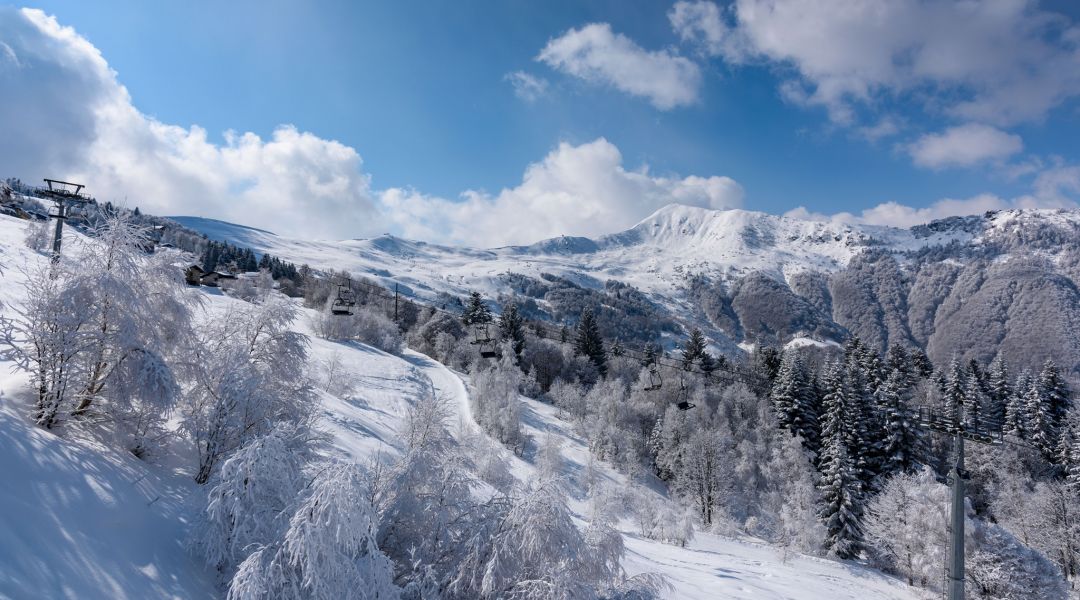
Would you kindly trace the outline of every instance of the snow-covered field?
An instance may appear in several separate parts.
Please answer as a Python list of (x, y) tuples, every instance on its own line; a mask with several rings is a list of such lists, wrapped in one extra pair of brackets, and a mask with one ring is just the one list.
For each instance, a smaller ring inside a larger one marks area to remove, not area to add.
[[(27, 424), (27, 377), (0, 363), (0, 462), (5, 484), (0, 491), (0, 598), (76, 598), (80, 599), (207, 598), (221, 596), (215, 574), (184, 548), (185, 530), (199, 506), (201, 490), (192, 483), (190, 453), (181, 445), (142, 461), (90, 440), (63, 438)], [(655, 572), (667, 576), (670, 598), (703, 599), (732, 598), (794, 598), (805, 600), (920, 598), (918, 592), (896, 580), (860, 566), (796, 555), (750, 540), (733, 539), (699, 532), (685, 549), (641, 538), (627, 514), (621, 525), (627, 550), (624, 566), (628, 573)], [(331, 435), (330, 452), (365, 464), (374, 454), (400, 451), (399, 435), (407, 409), (418, 397), (433, 393), (447, 400), (453, 409), (453, 429), (463, 438), (473, 431), (466, 379), (437, 362), (408, 350), (397, 357), (358, 343), (334, 343), (311, 338), (310, 371), (319, 381), (331, 363), (339, 374), (338, 385), (322, 392), (322, 425)], [(505, 452), (515, 478), (525, 482), (536, 475), (535, 446), (546, 434), (559, 441), (572, 512), (584, 520), (588, 509), (580, 477), (586, 470), (624, 493), (639, 486), (603, 463), (590, 461), (588, 449), (552, 406), (525, 399), (521, 418), (532, 441), (520, 458)], [(6, 267), (0, 295), (8, 307), (19, 298), (20, 265), (48, 259), (22, 247), (23, 222), (0, 216), (0, 242)], [(239, 301), (205, 288), (203, 310), (218, 313)], [(305, 311), (294, 327), (308, 334), (310, 313)], [(661, 494), (659, 484), (642, 492)]]

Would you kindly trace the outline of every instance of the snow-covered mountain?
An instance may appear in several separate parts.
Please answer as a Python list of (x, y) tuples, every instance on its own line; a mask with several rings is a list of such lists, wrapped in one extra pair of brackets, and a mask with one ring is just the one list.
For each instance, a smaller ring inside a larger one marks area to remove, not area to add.
[[(1066, 323), (1080, 322), (1080, 299), (1071, 283), (1075, 256), (1080, 255), (1080, 212), (1061, 210), (1000, 211), (972, 217), (954, 217), (906, 229), (797, 219), (746, 210), (713, 210), (669, 204), (630, 229), (597, 238), (559, 237), (524, 246), (481, 249), (437, 245), (390, 236), (338, 241), (296, 240), (241, 226), (192, 217), (175, 217), (177, 221), (214, 239), (228, 241), (314, 268), (344, 270), (391, 285), (399, 284), (403, 292), (427, 300), (442, 292), (460, 297), (475, 289), (490, 298), (521, 294), (520, 279), (548, 280), (532, 297), (539, 309), (555, 320), (574, 320), (576, 307), (558, 304), (550, 289), (571, 284), (603, 295), (610, 281), (639, 289), (660, 315), (688, 328), (701, 327), (721, 351), (732, 352), (757, 344), (830, 343), (856, 333), (880, 348), (892, 343), (924, 346), (935, 360), (948, 360), (952, 354), (989, 361), (999, 348), (1021, 365), (1054, 354), (1080, 369), (1080, 346), (1067, 335)], [(1039, 321), (1026, 307), (1051, 305), (1055, 319), (1041, 325), (1038, 343), (1018, 321)], [(974, 332), (958, 335), (955, 323), (967, 323), (989, 310), (1002, 314), (1000, 320), (982, 320)], [(1019, 296), (992, 293), (996, 286), (1036, 279), (1020, 289)], [(679, 332), (666, 337), (668, 347), (678, 344)], [(1052, 340), (1045, 352), (1028, 350)]]

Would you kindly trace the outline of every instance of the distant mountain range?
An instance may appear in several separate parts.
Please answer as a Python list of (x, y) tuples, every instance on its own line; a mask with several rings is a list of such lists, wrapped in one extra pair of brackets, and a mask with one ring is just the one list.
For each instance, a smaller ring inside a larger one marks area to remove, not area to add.
[[(955, 357), (989, 362), (999, 351), (1015, 367), (1034, 366), (1051, 357), (1074, 376), (1080, 374), (1080, 293), (1075, 283), (1080, 265), (1080, 212), (1061, 210), (1015, 210), (941, 220), (907, 229), (801, 220), (746, 210), (712, 210), (669, 204), (630, 229), (597, 238), (559, 237), (529, 245), (487, 249), (443, 246), (386, 235), (369, 239), (314, 241), (287, 239), (265, 231), (198, 217), (172, 217), (180, 223), (205, 235), (318, 268), (344, 270), (386, 283), (398, 283), (421, 298), (433, 298), (442, 292), (459, 296), (476, 289), (493, 299), (513, 295), (530, 300), (535, 313), (559, 321), (573, 321), (583, 302), (599, 302), (611, 310), (620, 311), (620, 303), (605, 301), (636, 288), (660, 320), (703, 329), (721, 351), (733, 353), (756, 344), (832, 344), (855, 334), (876, 347), (896, 343), (925, 348), (936, 365)], [(655, 330), (672, 346), (683, 335), (676, 325)]]

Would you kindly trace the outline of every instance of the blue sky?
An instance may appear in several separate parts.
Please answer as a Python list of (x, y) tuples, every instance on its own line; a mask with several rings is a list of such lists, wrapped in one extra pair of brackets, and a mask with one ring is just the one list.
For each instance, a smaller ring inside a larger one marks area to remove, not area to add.
[[(138, 112), (154, 123), (205, 130), (209, 145), (228, 147), (225, 131), (250, 132), (269, 141), (282, 124), (355, 150), (361, 180), (352, 185), (363, 220), (401, 233), (463, 243), (529, 242), (468, 231), (487, 202), (513, 206), (526, 169), (567, 146), (567, 152), (602, 138), (618, 151), (623, 169), (674, 182), (690, 176), (731, 178), (741, 190), (734, 201), (711, 196), (698, 202), (716, 207), (728, 204), (777, 213), (855, 214), (890, 200), (910, 208), (899, 220), (920, 220), (960, 209), (935, 209), (944, 198), (967, 202), (966, 208), (1072, 204), (1080, 191), (1070, 178), (1080, 150), (1080, 49), (1075, 3), (996, 0), (998, 14), (971, 17), (949, 2), (871, 1), (853, 12), (830, 0), (795, 3), (787, 15), (760, 16), (760, 0), (683, 4), (681, 21), (672, 2), (94, 2), (43, 2), (35, 5), (97, 49)], [(577, 227), (569, 216), (519, 236), (603, 232), (643, 218), (659, 199), (651, 187), (648, 200), (626, 205), (627, 220), (612, 217), (616, 204), (591, 215), (611, 227)], [(770, 46), (770, 35), (788, 36), (794, 26), (819, 33), (820, 39)], [(131, 200), (137, 185), (118, 176), (98, 188)], [(354, 224), (348, 232), (308, 225), (296, 234), (369, 235)], [(539, 81), (543, 91), (525, 99), (517, 93), (513, 78)], [(264, 186), (258, 174), (245, 173), (226, 189)], [(686, 78), (658, 87), (669, 66), (686, 67)], [(209, 203), (191, 206), (228, 219), (236, 216)], [(455, 222), (455, 235), (440, 235), (443, 220)], [(655, 60), (656, 72), (637, 67), (637, 59)], [(400, 192), (393, 202), (379, 199), (387, 189)], [(542, 211), (550, 201), (534, 199), (529, 206)], [(289, 231), (289, 227), (262, 220), (256, 224)], [(887, 20), (880, 45), (873, 34)], [(94, 178), (92, 167), (74, 171)], [(911, 60), (911, 48), (928, 50)], [(957, 108), (973, 98), (980, 106)]]

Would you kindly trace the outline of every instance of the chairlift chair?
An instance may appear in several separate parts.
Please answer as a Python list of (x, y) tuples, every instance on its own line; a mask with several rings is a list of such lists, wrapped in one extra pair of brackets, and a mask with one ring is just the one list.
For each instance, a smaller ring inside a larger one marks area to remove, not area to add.
[(680, 387), (678, 395), (678, 401), (675, 406), (680, 410), (688, 410), (696, 407), (696, 405), (688, 401), (688, 390), (684, 380), (680, 379)]
[(347, 282), (337, 284), (337, 294), (331, 306), (330, 312), (335, 315), (344, 315), (349, 316), (353, 315), (352, 307), (356, 305), (356, 300), (355, 295), (351, 289), (351, 285)]
[(478, 323), (473, 326), (474, 334), (474, 340), (470, 343), (478, 346), (479, 353), (482, 358), (496, 358), (498, 355), (496, 341), (490, 335), (488, 323)]
[(661, 389), (663, 384), (662, 378), (655, 364), (649, 366), (646, 384), (644, 388), (645, 391), (655, 391)]

